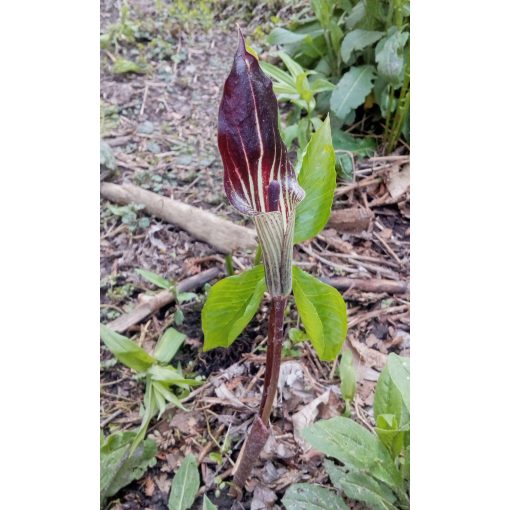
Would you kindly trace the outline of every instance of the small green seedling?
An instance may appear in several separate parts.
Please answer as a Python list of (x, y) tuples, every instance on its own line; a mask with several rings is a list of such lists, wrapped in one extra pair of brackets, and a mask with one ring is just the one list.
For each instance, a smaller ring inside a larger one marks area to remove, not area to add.
[(197, 298), (197, 294), (190, 292), (180, 292), (177, 284), (168, 280), (153, 272), (139, 268), (135, 270), (139, 275), (149, 282), (160, 288), (171, 291), (175, 295), (176, 303), (176, 310), (174, 316), (174, 321), (177, 326), (180, 326), (184, 321), (184, 314), (180, 305), (183, 303), (191, 301)]
[(185, 378), (181, 370), (169, 364), (187, 337), (173, 328), (167, 329), (157, 342), (152, 356), (130, 339), (101, 324), (101, 338), (106, 346), (119, 362), (137, 372), (137, 377), (145, 381), (145, 391), (142, 410), (142, 423), (133, 441), (130, 452), (133, 453), (145, 436), (151, 419), (159, 412), (159, 418), (165, 411), (169, 403), (181, 409), (187, 410), (179, 400), (188, 394), (190, 387), (202, 384), (199, 380)]
[(350, 418), (351, 412), (351, 404), (355, 396), (356, 390), (356, 372), (353, 363), (353, 358), (352, 351), (348, 349), (345, 349), (342, 354), (339, 366), (340, 384), (340, 389), (345, 402), (345, 410), (344, 415)]

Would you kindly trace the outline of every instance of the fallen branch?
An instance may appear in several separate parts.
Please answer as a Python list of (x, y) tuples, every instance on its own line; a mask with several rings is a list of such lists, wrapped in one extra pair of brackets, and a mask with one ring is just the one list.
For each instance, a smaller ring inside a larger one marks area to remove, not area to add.
[(365, 292), (372, 292), (376, 293), (380, 292), (384, 292), (392, 294), (407, 293), (409, 290), (409, 286), (408, 282), (402, 281), (397, 281), (382, 279), (355, 279), (343, 277), (333, 278), (328, 278), (324, 277), (320, 280), (342, 291), (350, 290), (351, 288)]
[(118, 185), (104, 181), (101, 185), (101, 193), (103, 197), (113, 202), (125, 205), (132, 203), (143, 205), (146, 212), (165, 221), (171, 223), (188, 232), (194, 237), (207, 243), (222, 253), (230, 253), (238, 249), (255, 249), (257, 244), (255, 231), (246, 227), (240, 226), (209, 212), (187, 204), (157, 194), (131, 184)]
[(327, 226), (333, 228), (339, 232), (348, 233), (360, 233), (369, 229), (371, 223), (374, 217), (374, 213), (370, 209), (354, 208), (346, 208), (348, 209), (333, 210), (329, 219)]
[(382, 182), (382, 177), (378, 176), (368, 177), (358, 182), (354, 183), (342, 187), (336, 188), (334, 196), (337, 197), (349, 193), (350, 191), (360, 189)]
[[(174, 293), (168, 290), (164, 290), (154, 295), (147, 296), (143, 296), (143, 301), (131, 311), (119, 317), (108, 324), (109, 328), (120, 333), (124, 332), (130, 327), (140, 322), (153, 313), (157, 311), (161, 308), (173, 302), (176, 299)], [(188, 278), (180, 282), (177, 286), (178, 292), (186, 292), (200, 287), (209, 281), (215, 278), (221, 273), (221, 269), (215, 267)]]

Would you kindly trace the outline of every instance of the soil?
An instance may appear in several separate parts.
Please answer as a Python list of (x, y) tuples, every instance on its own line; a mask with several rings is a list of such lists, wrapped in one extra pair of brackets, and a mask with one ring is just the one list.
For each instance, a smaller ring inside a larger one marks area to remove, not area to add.
[[(290, 9), (273, 2), (273, 9), (232, 8), (228, 2), (217, 4), (226, 8), (203, 16), (201, 22), (183, 12), (166, 16), (157, 10), (154, 2), (139, 0), (130, 2), (129, 18), (136, 26), (134, 40), (122, 38), (101, 51), (101, 79), (102, 139), (108, 143), (116, 160), (116, 169), (101, 167), (101, 179), (116, 183), (129, 182), (212, 212), (239, 224), (252, 225), (229, 205), (223, 192), (222, 167), (216, 144), (216, 120), (222, 85), (229, 71), (236, 42), (235, 21), (240, 21), (247, 36), (261, 45), (270, 24), (270, 15), (291, 16)], [(267, 308), (265, 301), (255, 319), (230, 348), (204, 352), (200, 313), (208, 286), (195, 290), (198, 299), (189, 303), (167, 306), (124, 333), (151, 352), (158, 338), (171, 325), (188, 336), (173, 362), (181, 365), (186, 373), (205, 376), (209, 385), (187, 404), (189, 414), (173, 409), (159, 420), (152, 420), (148, 435), (158, 443), (157, 464), (109, 500), (108, 509), (165, 509), (174, 474), (185, 454), (194, 453), (200, 460), (201, 490), (220, 508), (284, 508), (280, 501), (287, 488), (295, 482), (329, 483), (322, 466), (322, 456), (303, 451), (293, 436), (292, 415), (327, 389), (331, 389), (330, 400), (319, 408), (318, 420), (340, 414), (343, 409), (337, 372), (331, 363), (320, 362), (308, 342), (287, 347), (283, 358), (289, 370), (301, 370), (296, 384), (285, 388), (273, 411), (272, 428), (276, 443), (259, 458), (241, 502), (233, 502), (221, 480), (231, 481), (231, 469), (260, 400), (263, 377)], [(101, 322), (106, 323), (133, 308), (141, 295), (158, 291), (135, 272), (140, 267), (176, 282), (213, 266), (224, 267), (224, 256), (172, 225), (150, 217), (135, 208), (122, 208), (101, 198)], [(357, 161), (355, 178), (358, 182), (370, 175), (381, 175), (382, 181), (335, 198), (334, 208), (370, 206), (376, 216), (368, 231), (347, 235), (327, 228), (318, 238), (294, 249), (294, 259), (299, 266), (318, 277), (387, 278), (402, 281), (409, 280), (409, 197), (407, 192), (396, 200), (387, 197), (386, 181), (395, 169), (409, 161), (403, 154), (401, 160), (376, 159)], [(348, 305), (350, 324), (347, 343), (358, 361), (358, 390), (354, 420), (373, 425), (372, 409), (375, 381), (390, 351), (409, 355), (409, 294), (362, 293), (353, 288), (342, 293)], [(117, 430), (136, 430), (144, 388), (130, 370), (113, 361), (110, 352), (101, 343), (101, 421), (106, 435)], [(119, 21), (119, 2), (101, 0), (101, 33), (106, 33)], [(147, 74), (114, 74), (114, 59), (125, 58), (151, 67)], [(218, 450), (213, 441), (223, 442), (227, 430), (232, 444), (219, 465), (208, 454)], [(234, 258), (235, 270), (250, 266), (253, 261), (239, 252)], [(244, 407), (217, 397), (219, 387), (225, 387)], [(285, 329), (299, 327), (292, 302)], [(201, 496), (193, 508), (201, 508)]]

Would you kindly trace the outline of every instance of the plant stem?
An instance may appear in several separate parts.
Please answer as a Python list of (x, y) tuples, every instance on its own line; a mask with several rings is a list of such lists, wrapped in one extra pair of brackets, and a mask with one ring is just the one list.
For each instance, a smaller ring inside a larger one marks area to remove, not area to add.
[(262, 256), (262, 249), (260, 244), (258, 244), (257, 247), (255, 255), (253, 264), (254, 266), (260, 263)]
[(268, 424), (272, 406), (275, 398), (279, 375), (281, 360), (281, 353), (283, 341), (283, 328), (284, 312), (287, 300), (287, 297), (273, 297), (271, 307), (269, 320), (268, 343), (268, 350), (266, 356), (266, 371), (263, 394), (259, 414), (264, 424)]
[(277, 389), (281, 360), (281, 353), (283, 341), (283, 331), (284, 313), (287, 301), (287, 296), (274, 296), (272, 299), (269, 319), (268, 342), (268, 349), (266, 355), (266, 369), (263, 392), (259, 413), (254, 422), (244, 444), (237, 462), (234, 477), (234, 495), (239, 493), (250, 473), (252, 468), (265, 444), (269, 435), (269, 418)]
[(230, 253), (225, 256), (225, 265), (227, 276), (231, 276), (234, 275), (234, 271), (232, 255), (231, 253)]

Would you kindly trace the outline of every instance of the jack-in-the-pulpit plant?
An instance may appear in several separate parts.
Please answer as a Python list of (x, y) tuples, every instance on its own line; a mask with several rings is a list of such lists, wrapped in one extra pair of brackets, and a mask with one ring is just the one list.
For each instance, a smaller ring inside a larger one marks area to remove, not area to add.
[(205, 337), (204, 351), (220, 346), (227, 347), (237, 338), (257, 311), (265, 291), (269, 294), (271, 302), (268, 329), (268, 344), (263, 393), (260, 408), (237, 461), (234, 476), (235, 487), (242, 488), (269, 435), (269, 419), (277, 388), (284, 331), (284, 315), (289, 296), (293, 292), (299, 313), (307, 334), (322, 360), (332, 360), (338, 355), (347, 331), (347, 317), (345, 303), (337, 291), (292, 265), (293, 244), (314, 237), (326, 224), (330, 213), (335, 185), (335, 156), (331, 141), (329, 119), (325, 120), (312, 137), (305, 151), (298, 177), (290, 161), (279, 131), (277, 103), (271, 81), (261, 69), (257, 58), (246, 50), (243, 36), (239, 30), (239, 42), (232, 69), (225, 83), (219, 111), (218, 144), (224, 167), (224, 187), (229, 201), (237, 210), (253, 218), (263, 256), (263, 263), (239, 275), (226, 278), (212, 287), (202, 313), (202, 323)]

